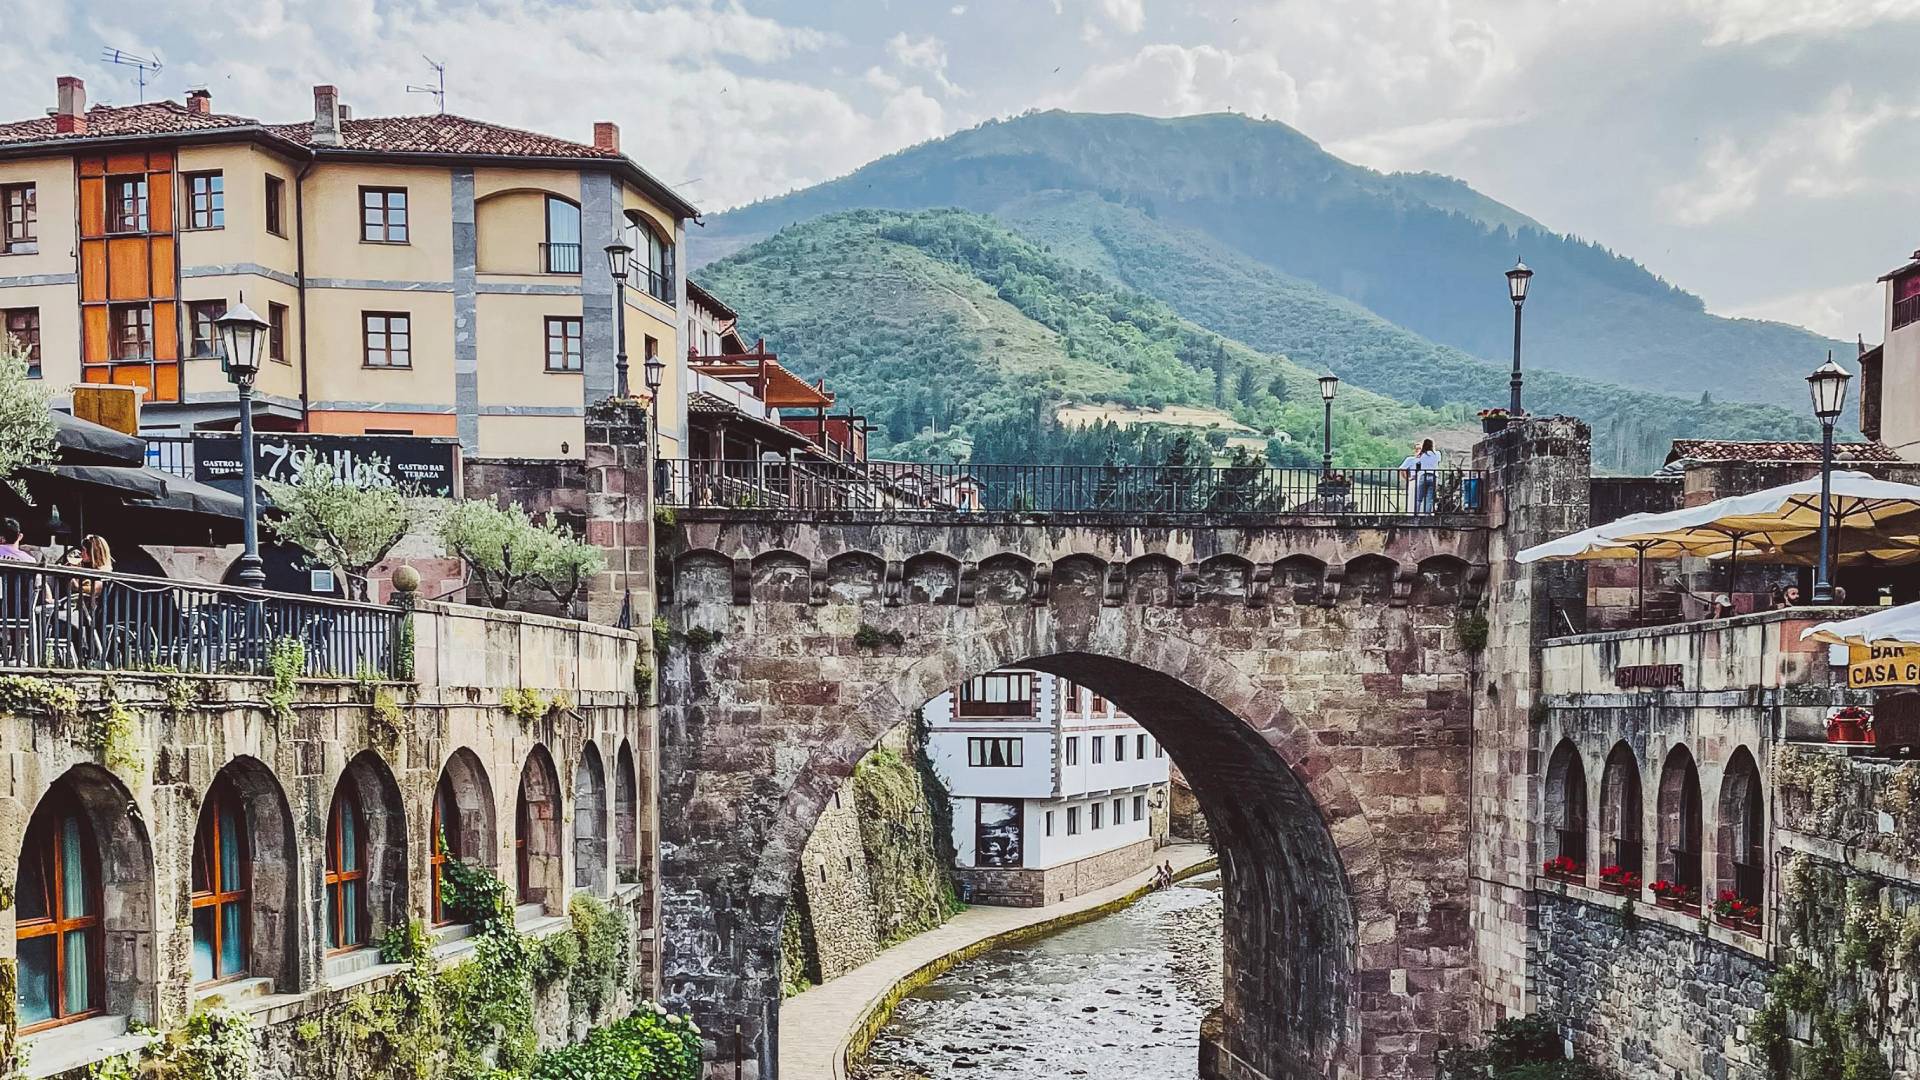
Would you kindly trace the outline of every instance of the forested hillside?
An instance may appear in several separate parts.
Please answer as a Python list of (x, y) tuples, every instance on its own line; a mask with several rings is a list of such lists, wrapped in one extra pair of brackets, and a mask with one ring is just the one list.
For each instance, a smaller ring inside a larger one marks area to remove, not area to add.
[[(1207, 236), (1217, 249), (1359, 306), (1415, 335), (1497, 363), (1509, 352), (1511, 311), (1501, 273), (1520, 255), (1538, 272), (1527, 308), (1529, 366), (1698, 399), (1772, 402), (1800, 413), (1804, 374), (1838, 343), (1783, 324), (1721, 318), (1706, 313), (1699, 298), (1660, 279), (1633, 260), (1556, 232), (1454, 180), (1432, 174), (1383, 174), (1343, 162), (1286, 125), (1227, 114), (1172, 119), (1048, 112), (992, 123), (880, 159), (844, 178), (717, 216), (695, 242), (695, 261), (737, 250), (791, 222), (857, 207), (912, 209), (952, 206), (1019, 217), (1022, 228), (1044, 228), (1056, 246), (1068, 243), (1061, 227), (1046, 228), (1035, 195), (1058, 192), (1085, 195), (1181, 233)], [(1108, 266), (1141, 287), (1151, 267)]]

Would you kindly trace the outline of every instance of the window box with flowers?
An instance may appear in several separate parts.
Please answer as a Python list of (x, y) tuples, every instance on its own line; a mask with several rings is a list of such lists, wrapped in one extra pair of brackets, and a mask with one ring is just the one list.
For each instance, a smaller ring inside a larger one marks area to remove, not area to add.
[(1756, 936), (1760, 933), (1761, 914), (1758, 906), (1742, 898), (1734, 890), (1721, 890), (1713, 906), (1714, 917), (1723, 926)]
[(1641, 880), (1638, 874), (1615, 865), (1607, 865), (1600, 870), (1600, 887), (1604, 891), (1623, 896), (1638, 896), (1641, 885)]
[(1478, 415), (1483, 427), (1483, 432), (1489, 434), (1501, 432), (1509, 425), (1510, 417), (1508, 410), (1501, 408), (1488, 408), (1480, 411)]
[(1700, 909), (1700, 893), (1697, 887), (1683, 885), (1662, 879), (1654, 882), (1650, 888), (1656, 897), (1656, 905), (1697, 915)]
[(1579, 883), (1584, 883), (1584, 867), (1569, 855), (1560, 855), (1544, 861), (1542, 868), (1543, 875), (1557, 879)]

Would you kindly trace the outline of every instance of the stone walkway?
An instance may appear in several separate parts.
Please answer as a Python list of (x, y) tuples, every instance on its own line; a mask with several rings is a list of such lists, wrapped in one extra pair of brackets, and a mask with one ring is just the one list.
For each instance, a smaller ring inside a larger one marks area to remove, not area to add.
[[(780, 1009), (779, 1074), (782, 1080), (846, 1080), (845, 1049), (857, 1026), (895, 985), (925, 965), (985, 939), (1111, 903), (1148, 884), (1154, 870), (1148, 869), (1112, 886), (1041, 908), (974, 906), (935, 929), (891, 947), (866, 964), (831, 981), (786, 1000)], [(1158, 851), (1155, 862), (1170, 861), (1177, 873), (1213, 858), (1204, 844), (1176, 844)]]

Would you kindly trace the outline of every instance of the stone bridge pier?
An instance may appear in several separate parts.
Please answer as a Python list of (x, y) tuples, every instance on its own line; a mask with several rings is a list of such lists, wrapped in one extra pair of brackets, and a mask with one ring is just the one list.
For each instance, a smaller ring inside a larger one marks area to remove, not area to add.
[(1203, 1029), (1202, 1076), (1238, 1080), (1431, 1076), (1439, 1047), (1470, 1034), (1482, 1016), (1469, 862), (1476, 653), (1464, 643), (1488, 594), (1491, 516), (1287, 518), (1254, 524), (1181, 519), (995, 520), (991, 515), (876, 512), (783, 519), (768, 511), (688, 510), (662, 542), (660, 604), (674, 639), (660, 667), (662, 992), (712, 1036), (713, 1076), (731, 1076), (737, 1030), (748, 1076), (773, 1080), (777, 1070), (780, 926), (800, 857), (818, 814), (864, 753), (932, 697), (994, 667), (1025, 666), (1072, 678), (1113, 701), (1153, 733), (1191, 783), (1221, 855), (1224, 890), (1224, 1003)]

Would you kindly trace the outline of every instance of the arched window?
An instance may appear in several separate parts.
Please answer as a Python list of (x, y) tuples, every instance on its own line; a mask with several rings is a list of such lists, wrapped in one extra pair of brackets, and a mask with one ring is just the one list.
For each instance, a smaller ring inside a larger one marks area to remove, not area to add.
[(574, 809), (573, 813), (575, 874), (573, 883), (576, 888), (584, 888), (597, 895), (604, 895), (608, 890), (607, 872), (608, 868), (607, 821), (604, 768), (598, 748), (589, 742), (584, 746), (574, 779)]
[(441, 902), (441, 884), (447, 862), (456, 860), (491, 867), (498, 863), (493, 820), (493, 799), (484, 768), (473, 751), (462, 746), (448, 757), (436, 785), (432, 807), (430, 869), (432, 892), (430, 903), (434, 924), (441, 925), (451, 921)]
[(344, 783), (336, 792), (330, 809), (326, 843), (324, 877), (327, 901), (327, 925), (325, 929), (325, 946), (330, 952), (365, 946), (368, 930), (366, 827), (365, 820), (356, 792)]
[(99, 1012), (104, 1008), (105, 974), (103, 970), (102, 898), (99, 854), (92, 828), (72, 790), (62, 784), (49, 793), (33, 816), (25, 835), (16, 886), (17, 1017), (22, 1033), (56, 1025)]
[(200, 813), (191, 866), (192, 973), (195, 983), (220, 981), (247, 974), (250, 960), (251, 914), (251, 863), (249, 820), (243, 803), (231, 780), (223, 773), (210, 788)]
[(546, 242), (543, 246), (543, 268), (548, 274), (580, 274), (582, 269), (581, 214), (579, 206), (566, 199), (550, 195), (546, 199)]
[(1751, 905), (1756, 913), (1764, 900), (1765, 820), (1761, 778), (1754, 759), (1746, 748), (1740, 746), (1730, 759), (1723, 779), (1719, 804), (1717, 863), (1719, 888), (1732, 893), (1744, 905)]
[(642, 291), (666, 303), (673, 304), (675, 275), (673, 241), (658, 225), (639, 211), (628, 211), (629, 242), (633, 248), (633, 282)]
[[(461, 859), (466, 855), (461, 849), (461, 836), (457, 825), (459, 813), (450, 776), (444, 770), (436, 786), (432, 811), (431, 836), (433, 847), (430, 858), (432, 911), (434, 925), (443, 925), (450, 921), (445, 913), (442, 898), (443, 867), (449, 859)], [(447, 826), (448, 822), (456, 823), (451, 832)]]
[(1608, 847), (1602, 862), (1619, 870), (1617, 882), (1626, 893), (1635, 894), (1645, 872), (1643, 841), (1643, 801), (1639, 762), (1631, 748), (1623, 741), (1616, 744), (1608, 757), (1602, 781), (1602, 829)]
[(1660, 875), (1680, 890), (1682, 903), (1698, 903), (1702, 882), (1702, 810), (1697, 768), (1691, 754), (1683, 745), (1670, 751), (1662, 770), (1659, 798)]
[(521, 775), (515, 810), (516, 893), (519, 903), (544, 905), (556, 911), (564, 901), (560, 834), (561, 811), (558, 780), (551, 757), (545, 747), (537, 745), (529, 755)]
[(1587, 857), (1587, 791), (1583, 765), (1578, 751), (1572, 741), (1563, 738), (1550, 758), (1547, 781), (1546, 812), (1555, 854), (1547, 860), (1546, 871), (1557, 876), (1584, 880)]
[(630, 743), (623, 741), (616, 757), (615, 782), (615, 833), (616, 861), (619, 882), (623, 884), (637, 883), (640, 879), (639, 861), (637, 775)]

